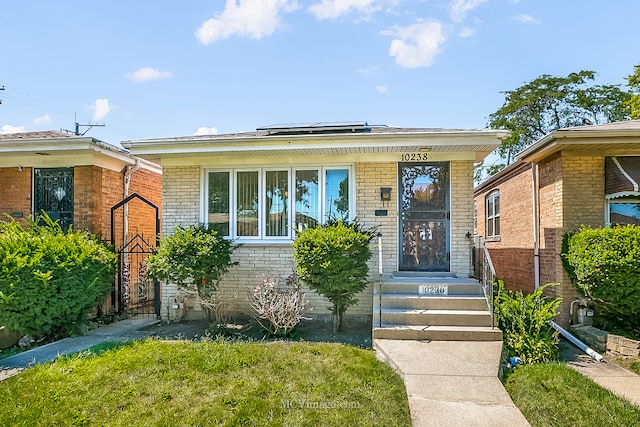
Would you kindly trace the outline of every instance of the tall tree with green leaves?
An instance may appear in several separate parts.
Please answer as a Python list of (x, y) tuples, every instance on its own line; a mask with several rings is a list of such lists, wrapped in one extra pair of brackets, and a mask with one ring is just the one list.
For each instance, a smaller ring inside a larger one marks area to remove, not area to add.
[(510, 138), (506, 139), (498, 149), (498, 154), (509, 162), (512, 156), (545, 135), (557, 129), (588, 124), (598, 124), (629, 119), (629, 108), (625, 106), (631, 95), (620, 88), (620, 85), (596, 85), (592, 83), (596, 75), (595, 71), (581, 71), (564, 77), (560, 77), (544, 74), (516, 89), (505, 92), (505, 100), (503, 106), (489, 116), (489, 127), (509, 130), (513, 133)]
[(630, 90), (630, 95), (629, 100), (625, 104), (629, 109), (629, 115), (631, 119), (636, 120), (640, 119), (640, 63), (634, 67), (634, 72), (627, 77), (627, 84)]

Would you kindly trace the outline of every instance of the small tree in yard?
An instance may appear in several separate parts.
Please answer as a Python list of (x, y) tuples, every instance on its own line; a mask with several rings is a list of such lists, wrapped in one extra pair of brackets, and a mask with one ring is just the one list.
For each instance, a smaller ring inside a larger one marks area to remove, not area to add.
[(176, 227), (173, 234), (162, 238), (158, 251), (147, 258), (147, 266), (150, 276), (155, 279), (174, 283), (180, 289), (197, 296), (208, 315), (213, 303), (213, 298), (221, 278), (236, 263), (231, 261), (231, 255), (236, 246), (230, 241), (220, 236), (217, 231), (203, 224), (188, 227)]
[(370, 244), (375, 234), (374, 230), (363, 230), (358, 223), (346, 224), (340, 221), (335, 221), (319, 227), (309, 229), (299, 232), (293, 244), (298, 277), (313, 290), (327, 298), (332, 304), (333, 328), (334, 332), (341, 330), (344, 313), (348, 307), (357, 303), (356, 294), (361, 292), (366, 288), (368, 268), (367, 262), (372, 254)]
[(93, 307), (102, 301), (112, 289), (117, 265), (117, 256), (110, 248), (85, 231), (63, 231), (58, 223), (52, 221), (47, 215), (40, 215), (25, 228), (16, 221), (0, 222), (0, 324), (13, 331), (38, 337), (55, 336), (67, 336), (74, 333), (81, 333), (86, 326), (87, 317)]

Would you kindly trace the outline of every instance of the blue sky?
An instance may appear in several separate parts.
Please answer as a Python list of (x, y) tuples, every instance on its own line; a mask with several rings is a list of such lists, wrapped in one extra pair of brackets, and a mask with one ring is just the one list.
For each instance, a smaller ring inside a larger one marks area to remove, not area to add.
[(407, 127), (485, 128), (488, 116), (503, 104), (502, 91), (513, 89), (542, 74), (562, 75), (586, 69), (598, 72), (598, 83), (622, 84), (640, 61), (639, 1), (635, 0), (604, 1), (552, 0), (272, 0), (187, 1), (113, 0), (104, 2), (4, 0), (1, 7), (0, 48), (0, 100), (0, 132), (73, 129), (75, 114), (80, 124), (103, 123), (107, 126), (90, 129), (87, 135), (117, 145), (121, 140), (247, 131), (270, 124), (327, 121), (358, 121)]

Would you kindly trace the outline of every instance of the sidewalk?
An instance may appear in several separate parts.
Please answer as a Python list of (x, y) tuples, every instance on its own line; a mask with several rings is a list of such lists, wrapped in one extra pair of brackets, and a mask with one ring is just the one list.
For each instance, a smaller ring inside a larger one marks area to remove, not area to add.
[(611, 362), (598, 362), (576, 347), (566, 341), (562, 340), (560, 346), (560, 359), (577, 371), (593, 380), (593, 381), (617, 395), (628, 400), (635, 405), (640, 406), (640, 376), (617, 365)]
[(67, 338), (26, 351), (0, 360), (0, 381), (15, 375), (24, 369), (37, 364), (47, 362), (61, 356), (85, 350), (95, 345), (108, 341), (125, 341), (144, 338), (151, 335), (153, 331), (141, 331), (143, 329), (160, 321), (154, 318), (131, 318), (91, 330), (86, 336)]
[(408, 397), (413, 427), (434, 426), (473, 426), (512, 427), (529, 426), (528, 422), (514, 404), (498, 378), (498, 371), (503, 342), (421, 341), (376, 339), (373, 344), (379, 358), (387, 362), (403, 377)]

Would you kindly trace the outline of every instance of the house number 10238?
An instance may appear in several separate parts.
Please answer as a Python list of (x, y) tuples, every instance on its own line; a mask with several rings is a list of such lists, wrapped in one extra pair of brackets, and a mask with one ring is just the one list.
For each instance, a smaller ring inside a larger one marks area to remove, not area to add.
[(401, 155), (401, 158), (403, 162), (416, 161), (427, 161), (428, 159), (428, 153), (407, 153)]

